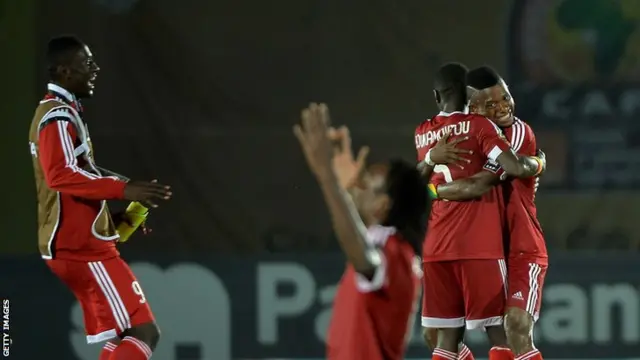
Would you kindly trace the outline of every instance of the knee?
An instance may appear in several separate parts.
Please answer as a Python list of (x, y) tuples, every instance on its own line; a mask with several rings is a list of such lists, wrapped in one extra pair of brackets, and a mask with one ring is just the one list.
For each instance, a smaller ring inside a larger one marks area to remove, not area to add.
[(495, 347), (507, 347), (507, 341), (506, 337), (505, 330), (502, 326), (491, 326), (485, 328), (486, 333), (488, 338), (491, 345)]
[(505, 327), (507, 334), (511, 334), (518, 335), (527, 336), (529, 335), (533, 325), (533, 318), (530, 314), (523, 310), (519, 308), (509, 308), (505, 315)]
[(127, 330), (124, 335), (134, 337), (145, 343), (149, 346), (152, 351), (154, 350), (160, 338), (161, 331), (156, 323), (147, 323), (139, 325)]
[(437, 342), (437, 329), (435, 328), (423, 328), (423, 337), (425, 344), (430, 348), (428, 349), (433, 350), (436, 348)]
[(161, 332), (159, 327), (157, 324), (153, 323), (152, 332), (151, 330), (150, 337), (150, 346), (152, 350), (154, 350), (158, 343), (161, 335)]

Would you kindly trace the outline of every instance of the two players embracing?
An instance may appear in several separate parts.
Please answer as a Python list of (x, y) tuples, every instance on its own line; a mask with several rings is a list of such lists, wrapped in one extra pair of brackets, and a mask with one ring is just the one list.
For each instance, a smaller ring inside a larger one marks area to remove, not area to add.
[(534, 201), (538, 177), (546, 167), (545, 155), (537, 150), (534, 135), (529, 125), (514, 116), (514, 102), (504, 81), (491, 68), (483, 67), (468, 72), (462, 64), (450, 63), (440, 68), (436, 77), (434, 93), (441, 113), (417, 126), (415, 135), (420, 167), (425, 178), (430, 180), (430, 195), (434, 200), (423, 250), (423, 298), (422, 321), (426, 341), (433, 349), (433, 359), (472, 359), (473, 355), (462, 343), (465, 329), (485, 328), (493, 346), (489, 359), (543, 359), (532, 340), (532, 328), (540, 310), (542, 288), (547, 266), (547, 253), (542, 231), (537, 219)]

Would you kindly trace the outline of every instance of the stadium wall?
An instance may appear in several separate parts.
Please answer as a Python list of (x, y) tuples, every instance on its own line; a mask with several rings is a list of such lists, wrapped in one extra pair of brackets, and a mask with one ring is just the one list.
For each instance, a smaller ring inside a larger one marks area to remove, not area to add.
[[(154, 257), (130, 260), (163, 330), (163, 338), (154, 356), (155, 360), (206, 360), (288, 358), (311, 359), (323, 356), (325, 330), (331, 315), (331, 303), (345, 261), (338, 255), (289, 255), (248, 258), (209, 257), (197, 260)], [(544, 351), (546, 358), (569, 359), (622, 359), (637, 356), (640, 342), (640, 290), (638, 286), (640, 255), (567, 254), (553, 256), (544, 296), (543, 311), (535, 332), (537, 346)], [(34, 257), (0, 257), (0, 297), (8, 301), (6, 339), (11, 339), (11, 359), (41, 359), (54, 351), (63, 359), (90, 360), (96, 359), (100, 347), (85, 345), (81, 310), (71, 295), (49, 271), (42, 261)], [(408, 356), (412, 358), (424, 358), (427, 354), (416, 327)], [(483, 333), (470, 333), (467, 342), (476, 353), (485, 355), (487, 348)]]

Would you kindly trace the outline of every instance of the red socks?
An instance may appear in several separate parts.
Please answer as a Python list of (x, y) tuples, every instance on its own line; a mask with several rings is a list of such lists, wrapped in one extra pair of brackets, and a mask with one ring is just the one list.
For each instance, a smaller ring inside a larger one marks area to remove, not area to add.
[(508, 348), (498, 347), (492, 347), (489, 352), (489, 360), (514, 360), (514, 355), (512, 351)]
[(458, 354), (458, 360), (475, 360), (474, 356), (470, 350), (465, 344), (461, 344)]
[(458, 360), (458, 354), (445, 350), (437, 348), (433, 350), (432, 356), (432, 360)]
[(106, 342), (100, 354), (99, 359), (100, 360), (109, 360), (111, 355), (113, 351), (118, 346), (111, 342)]
[(148, 360), (151, 356), (152, 352), (148, 345), (141, 341), (133, 337), (126, 336), (121, 342), (112, 352), (111, 355), (108, 359), (111, 360)]
[(536, 349), (522, 355), (515, 357), (515, 360), (543, 360), (543, 358), (540, 352)]

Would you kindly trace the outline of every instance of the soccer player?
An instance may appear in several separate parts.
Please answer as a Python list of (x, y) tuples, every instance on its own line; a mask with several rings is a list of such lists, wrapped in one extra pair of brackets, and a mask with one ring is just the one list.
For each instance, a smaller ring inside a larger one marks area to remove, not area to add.
[[(353, 160), (347, 128), (328, 129), (328, 111), (325, 105), (312, 105), (302, 113), (302, 125), (294, 128), (310, 169), (317, 179), (332, 219), (334, 230), (348, 263), (337, 290), (327, 342), (327, 358), (331, 360), (403, 360), (413, 318), (418, 304), (421, 271), (419, 257), (425, 227), (424, 222), (429, 206), (426, 183), (412, 164), (397, 160), (376, 164), (364, 169), (365, 151), (361, 151), (357, 161)], [(337, 139), (340, 145), (334, 148)]]
[(172, 196), (169, 187), (153, 182), (125, 182), (116, 177), (104, 176), (95, 164), (92, 146), (79, 100), (92, 96), (99, 68), (89, 48), (80, 40), (71, 36), (53, 38), (48, 44), (47, 55), (50, 80), (47, 94), (36, 109), (31, 126), (29, 136), (37, 190), (39, 251), (49, 267), (71, 290), (81, 305), (83, 311), (88, 344), (109, 340), (100, 356), (100, 360), (141, 360), (149, 358), (159, 338), (159, 331), (140, 285), (128, 266), (120, 257), (115, 244), (119, 237), (105, 200), (120, 199), (140, 202), (150, 207), (156, 207), (159, 201), (167, 200)]
[[(467, 329), (485, 328), (496, 337), (502, 337), (501, 342), (494, 338), (493, 343), (499, 342), (506, 345), (502, 324), (505, 302), (506, 265), (504, 259), (502, 228), (504, 203), (501, 192), (494, 188), (477, 201), (465, 202), (434, 201), (423, 249), (423, 298), (422, 325), (426, 328), (437, 328), (437, 343), (432, 359), (457, 359), (460, 343), (464, 335), (465, 325)], [(467, 68), (460, 64), (450, 63), (441, 67), (436, 75), (434, 94), (441, 112), (433, 118), (425, 121), (417, 127), (415, 140), (423, 176), (428, 179), (435, 173), (429, 188), (434, 198), (438, 197), (437, 186), (461, 178), (468, 177), (482, 170), (487, 160), (497, 161), (508, 175), (527, 178), (537, 175), (543, 166), (542, 161), (536, 158), (516, 156), (498, 127), (485, 117), (468, 113), (467, 82)], [(454, 139), (461, 137), (469, 138), (459, 144), (459, 148), (467, 150), (466, 161), (461, 164), (438, 164), (444, 159), (433, 159), (433, 147), (446, 133)], [(511, 358), (503, 351), (492, 348), (489, 359)]]
[[(507, 222), (510, 233), (508, 259), (508, 295), (505, 325), (508, 344), (513, 351), (517, 360), (542, 359), (542, 356), (534, 346), (532, 336), (533, 325), (539, 315), (544, 280), (548, 265), (548, 257), (542, 229), (537, 219), (536, 209), (534, 201), (538, 178), (520, 178), (503, 184), (507, 205)], [(535, 136), (530, 126), (514, 116), (514, 101), (504, 80), (490, 67), (481, 67), (468, 72), (468, 84), (474, 91), (471, 100), (471, 108), (473, 112), (486, 116), (500, 126), (511, 144), (512, 149), (522, 156), (535, 156), (537, 151)], [(480, 172), (469, 178), (456, 180), (448, 184), (440, 185), (437, 190), (441, 198), (451, 200), (466, 200), (480, 197), (500, 182), (502, 170), (494, 163), (489, 162), (484, 167), (485, 171)]]

